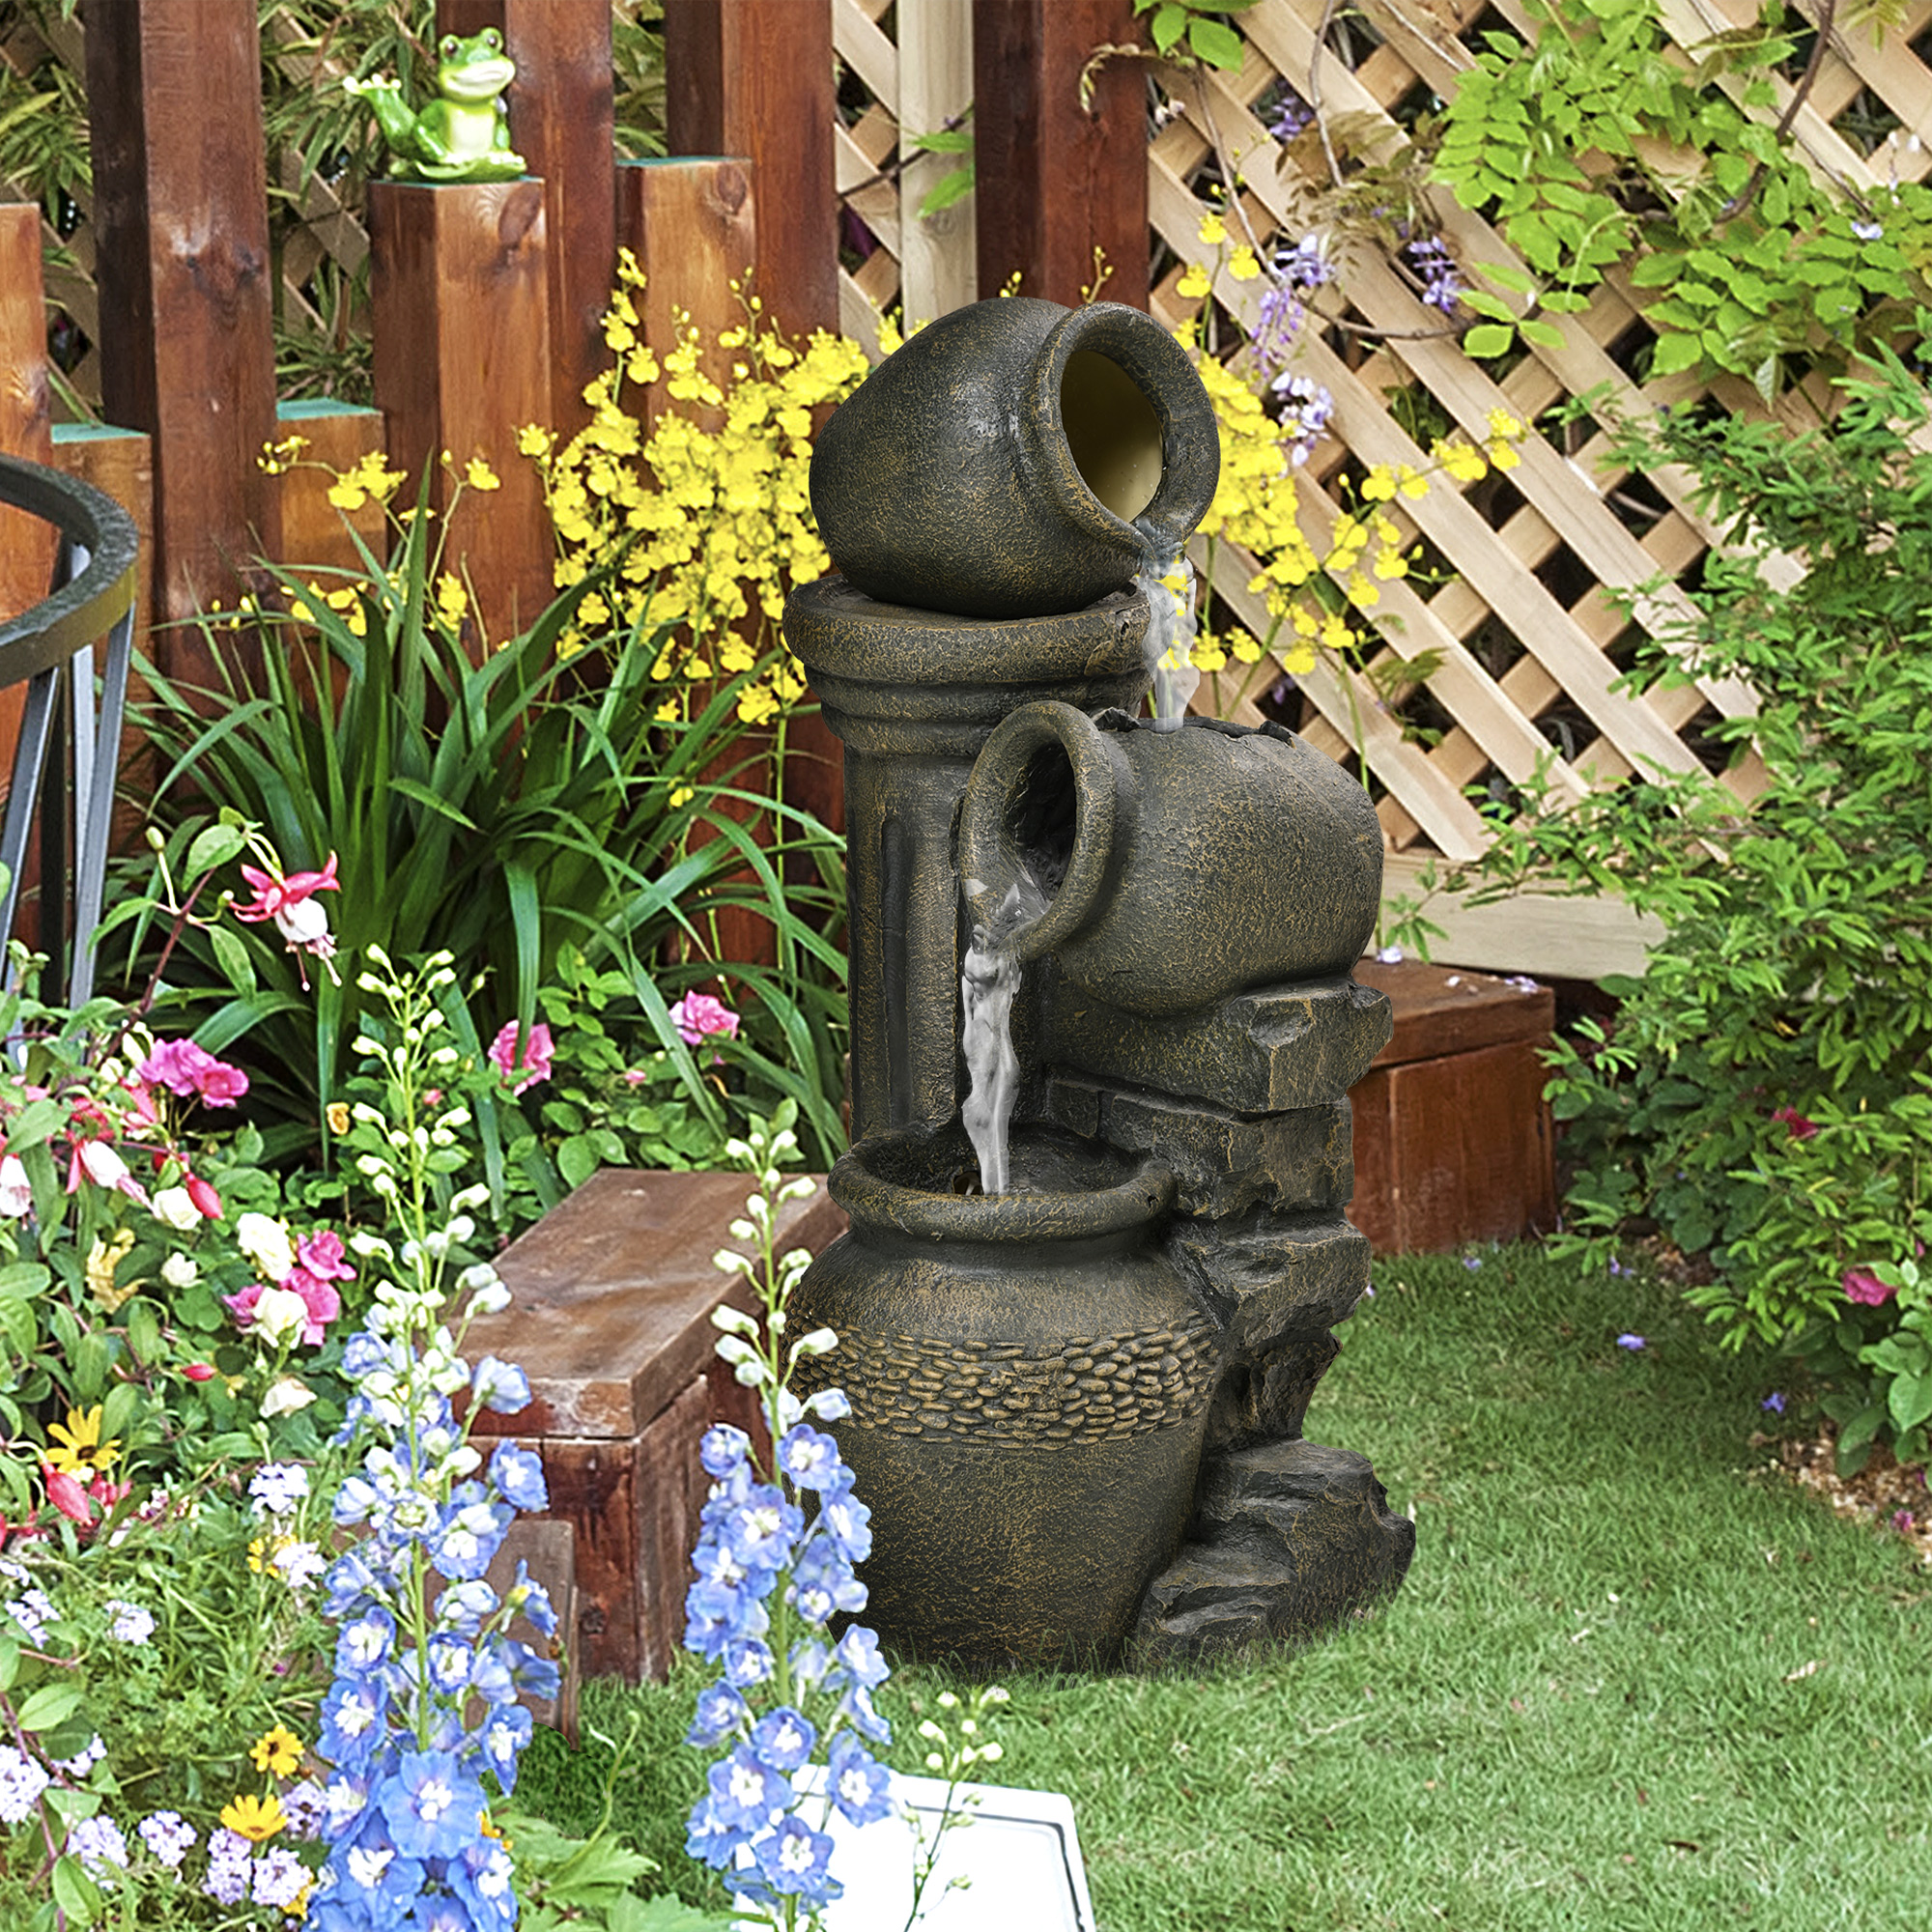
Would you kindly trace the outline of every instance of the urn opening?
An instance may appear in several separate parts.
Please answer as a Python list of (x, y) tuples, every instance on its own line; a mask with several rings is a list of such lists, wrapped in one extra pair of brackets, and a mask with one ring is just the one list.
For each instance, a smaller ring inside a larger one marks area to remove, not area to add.
[(1011, 847), (1042, 895), (1051, 900), (1064, 883), (1077, 839), (1078, 793), (1071, 761), (1064, 745), (1055, 739), (1037, 748), (1026, 763), (1006, 804), (1005, 822)]
[(1154, 499), (1164, 473), (1162, 430), (1158, 412), (1135, 380), (1113, 359), (1093, 350), (1078, 349), (1067, 359), (1060, 389), (1061, 419), (1072, 461), (1086, 486), (1105, 507), (1123, 522), (1130, 523)]

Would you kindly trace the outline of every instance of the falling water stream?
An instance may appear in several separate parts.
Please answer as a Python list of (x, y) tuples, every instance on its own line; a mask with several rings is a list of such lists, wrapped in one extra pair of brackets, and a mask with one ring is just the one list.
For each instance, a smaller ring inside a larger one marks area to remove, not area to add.
[[(1017, 1089), (1019, 1066), (1011, 1041), (1010, 1013), (1022, 968), (1016, 953), (1016, 941), (1047, 909), (1047, 897), (1030, 874), (1023, 873), (1007, 894), (989, 923), (976, 923), (965, 956), (961, 981), (963, 1010), (962, 1048), (972, 1085), (962, 1108), (962, 1120), (979, 1160), (982, 1192), (988, 1195), (1009, 1192), (1009, 1123)], [(967, 881), (969, 894), (981, 890), (976, 881)]]
[[(972, 1085), (962, 1109), (962, 1122), (978, 1157), (983, 1194), (1009, 1192), (1009, 1123), (1018, 1086), (1018, 1062), (1011, 1042), (1010, 1014), (1021, 973), (1015, 943), (1047, 910), (1048, 896), (1032, 874), (1022, 871), (988, 923), (975, 923), (962, 969), (962, 1050)], [(1142, 648), (1152, 687), (1153, 728), (1162, 733), (1179, 729), (1201, 674), (1189, 656), (1196, 629), (1194, 569), (1183, 548), (1161, 554), (1149, 545), (1131, 587), (1148, 598), (1151, 613)], [(984, 888), (969, 879), (966, 892), (977, 896)]]

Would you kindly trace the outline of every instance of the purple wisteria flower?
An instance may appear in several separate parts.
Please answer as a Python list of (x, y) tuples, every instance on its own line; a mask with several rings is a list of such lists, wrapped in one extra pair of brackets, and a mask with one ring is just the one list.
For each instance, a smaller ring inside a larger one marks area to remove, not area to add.
[(1292, 141), (1313, 125), (1316, 117), (1313, 109), (1296, 90), (1284, 84), (1279, 98), (1270, 110), (1266, 124), (1268, 133), (1278, 141), (1285, 143)]
[(1252, 337), (1254, 352), (1264, 369), (1278, 369), (1287, 359), (1304, 319), (1310, 298), (1316, 290), (1335, 280), (1338, 269), (1326, 249), (1326, 238), (1311, 232), (1293, 247), (1278, 250), (1267, 267), (1269, 285), (1259, 303), (1258, 322)]
[(1275, 378), (1270, 388), (1284, 399), (1279, 423), (1290, 469), (1304, 466), (1329, 426), (1335, 403), (1329, 389), (1304, 376), (1284, 373)]
[(1461, 299), (1464, 285), (1445, 243), (1437, 237), (1408, 242), (1405, 251), (1412, 267), (1424, 283), (1420, 300), (1447, 315), (1453, 314)]

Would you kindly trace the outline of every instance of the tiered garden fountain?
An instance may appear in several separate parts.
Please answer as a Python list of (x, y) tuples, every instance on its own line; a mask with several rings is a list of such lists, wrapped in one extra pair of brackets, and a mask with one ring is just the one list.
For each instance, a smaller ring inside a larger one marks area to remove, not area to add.
[[(1010, 298), (961, 309), (910, 339), (831, 419), (812, 464), (812, 505), (839, 574), (793, 593), (784, 627), (847, 751), (854, 1144), (830, 1180), (852, 1227), (810, 1269), (794, 1317), (838, 1330), (839, 1350), (809, 1368), (852, 1399), (838, 1436), (874, 1517), (868, 1621), (903, 1647), (989, 1668), (1037, 1661), (1147, 1661), (1318, 1631), (1395, 1589), (1414, 1548), (1364, 1457), (1302, 1440), (1305, 1406), (1368, 1280), (1368, 1243), (1342, 1215), (1352, 1182), (1348, 1094), (1390, 1032), (1386, 1001), (1349, 979), (1377, 917), (1382, 843), (1367, 794), (1289, 730), (1185, 720), (1183, 544), (1214, 495), (1219, 439), (1208, 397), (1181, 350), (1140, 311)], [(1153, 684), (1156, 717), (1132, 716)]]

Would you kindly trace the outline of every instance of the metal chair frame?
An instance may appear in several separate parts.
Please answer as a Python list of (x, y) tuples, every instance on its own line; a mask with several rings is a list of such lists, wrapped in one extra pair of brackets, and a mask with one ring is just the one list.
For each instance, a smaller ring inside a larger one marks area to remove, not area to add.
[[(131, 649), (140, 540), (131, 517), (113, 499), (85, 483), (37, 465), (0, 455), (0, 502), (54, 525), (60, 539), (50, 596), (19, 616), (0, 624), (0, 689), (28, 686), (0, 838), (5, 883), (0, 895), (0, 942), (13, 933), (28, 842), (38, 810), (41, 830), (40, 939), (56, 980), (69, 950), (68, 853), (69, 801), (68, 741), (71, 743), (73, 895), (68, 1000), (75, 1008), (91, 997)], [(107, 640), (97, 709), (94, 646), (104, 635)], [(63, 681), (69, 697), (65, 734), (59, 728)]]

